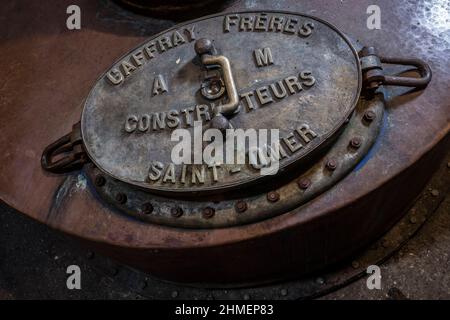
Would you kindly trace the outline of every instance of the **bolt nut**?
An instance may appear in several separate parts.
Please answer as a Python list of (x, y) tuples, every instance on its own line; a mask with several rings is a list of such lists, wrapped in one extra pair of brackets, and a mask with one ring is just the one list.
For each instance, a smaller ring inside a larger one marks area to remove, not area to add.
[(171, 209), (171, 215), (176, 218), (181, 217), (183, 214), (183, 210), (179, 207), (175, 207)]
[(352, 138), (350, 142), (350, 146), (356, 149), (360, 147), (362, 143), (362, 139), (359, 137), (355, 137), (353, 138)]
[(300, 189), (305, 190), (311, 185), (311, 180), (307, 178), (303, 178), (299, 179), (297, 183)]
[(127, 201), (127, 196), (123, 193), (117, 193), (115, 198), (118, 203), (121, 204), (125, 204)]
[(215, 215), (215, 211), (214, 209), (210, 207), (205, 207), (207, 208), (204, 208), (202, 212), (202, 216), (206, 219), (210, 219), (211, 218)]
[(142, 207), (142, 213), (145, 214), (151, 214), (153, 212), (154, 208), (152, 204), (150, 203), (145, 203)]
[(376, 117), (376, 116), (375, 112), (371, 110), (367, 110), (364, 114), (364, 120), (368, 121), (369, 122), (373, 121)]
[(235, 208), (237, 212), (241, 213), (246, 211), (248, 207), (246, 202), (242, 201), (238, 201), (235, 205)]
[(334, 171), (337, 167), (337, 161), (334, 159), (328, 159), (327, 163), (326, 164), (326, 168), (331, 171)]
[(267, 195), (267, 200), (271, 202), (277, 202), (280, 198), (280, 196), (278, 192), (274, 191), (270, 191)]
[(106, 178), (101, 175), (97, 175), (95, 178), (94, 182), (97, 187), (101, 187), (105, 185), (106, 183)]
[(203, 38), (196, 40), (194, 47), (195, 51), (198, 55), (208, 54), (211, 54), (213, 50), (213, 45), (211, 40)]

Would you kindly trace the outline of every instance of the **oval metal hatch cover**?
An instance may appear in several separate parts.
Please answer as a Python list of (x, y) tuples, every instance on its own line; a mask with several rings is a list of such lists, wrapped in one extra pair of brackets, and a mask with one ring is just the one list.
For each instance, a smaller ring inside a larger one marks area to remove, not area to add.
[[(228, 57), (240, 101), (239, 110), (229, 119), (234, 129), (279, 129), (281, 151), (284, 155), (280, 161), (280, 173), (301, 164), (335, 137), (357, 104), (361, 88), (360, 63), (356, 52), (346, 37), (330, 24), (311, 16), (281, 12), (246, 12), (212, 16), (180, 25), (155, 36), (120, 59), (98, 80), (85, 102), (81, 123), (82, 135), (87, 153), (100, 170), (121, 181), (161, 193), (216, 193), (258, 182), (267, 177), (250, 165), (219, 165), (200, 168), (203, 180), (191, 179), (193, 166), (175, 165), (175, 179), (163, 180), (164, 172), (171, 163), (171, 150), (179, 141), (170, 141), (174, 130), (184, 128), (194, 132), (194, 121), (201, 121), (203, 130), (210, 127), (213, 107), (227, 101), (227, 92), (214, 91), (213, 87), (208, 88), (210, 96), (202, 94), (202, 86), (217, 75), (214, 70), (206, 72), (194, 49), (194, 42), (201, 38), (211, 39), (218, 54)], [(160, 179), (148, 179), (154, 163), (159, 163)]]

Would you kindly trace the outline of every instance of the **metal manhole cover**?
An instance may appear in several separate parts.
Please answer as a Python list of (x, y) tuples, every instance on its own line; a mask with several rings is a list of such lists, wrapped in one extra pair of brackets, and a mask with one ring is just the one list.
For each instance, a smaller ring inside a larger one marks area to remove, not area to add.
[[(218, 91), (218, 96), (203, 94), (202, 89), (209, 77), (214, 79), (214, 70), (206, 71), (194, 48), (196, 41), (202, 38), (211, 39), (215, 54), (228, 58), (239, 98), (238, 110), (228, 118), (234, 129), (280, 129), (280, 172), (302, 163), (334, 137), (353, 111), (359, 96), (361, 84), (360, 63), (356, 52), (344, 35), (326, 22), (306, 15), (273, 12), (261, 13), (250, 13), (212, 16), (181, 25), (157, 35), (123, 57), (99, 79), (86, 100), (81, 121), (82, 135), (87, 154), (100, 170), (121, 181), (167, 195), (179, 193), (222, 193), (230, 189), (242, 188), (248, 184), (276, 177), (261, 175), (258, 169), (249, 165), (206, 164), (172, 165), (171, 152), (178, 141), (170, 141), (175, 129), (186, 128), (194, 134), (194, 121), (201, 121), (204, 130), (211, 126), (215, 106), (227, 103), (227, 96), (213, 86), (208, 89)], [(223, 82), (214, 84), (223, 89)]]
[[(415, 87), (424, 87), (430, 81), (431, 72), (425, 63), (416, 59), (380, 58), (372, 47), (359, 48), (334, 27), (326, 22), (308, 15), (272, 11), (233, 13), (211, 16), (177, 26), (153, 37), (121, 58), (99, 78), (85, 102), (80, 123), (75, 125), (73, 131), (47, 147), (42, 156), (42, 167), (54, 173), (66, 172), (83, 166), (99, 197), (120, 211), (144, 221), (163, 225), (193, 228), (227, 227), (255, 222), (291, 211), (333, 186), (358, 164), (374, 143), (383, 119), (384, 99), (376, 90), (381, 84)], [(258, 133), (276, 130), (276, 151), (277, 171), (262, 175), (263, 167), (249, 161), (252, 156), (244, 134), (243, 144), (235, 143), (238, 137), (233, 134), (240, 130), (245, 133), (251, 130)], [(382, 63), (416, 66), (421, 78), (398, 77), (384, 74)], [(220, 161), (209, 162), (202, 158), (207, 148), (220, 140), (223, 144), (215, 153), (225, 153)], [(181, 134), (188, 133), (190, 156), (179, 163), (174, 161), (174, 155), (180, 155), (179, 143), (187, 137)], [(237, 151), (244, 153), (245, 162), (228, 161), (228, 154)], [(215, 129), (220, 136), (205, 136), (210, 129)], [(54, 160), (64, 153), (70, 154)], [(200, 162), (195, 159), (201, 153)]]

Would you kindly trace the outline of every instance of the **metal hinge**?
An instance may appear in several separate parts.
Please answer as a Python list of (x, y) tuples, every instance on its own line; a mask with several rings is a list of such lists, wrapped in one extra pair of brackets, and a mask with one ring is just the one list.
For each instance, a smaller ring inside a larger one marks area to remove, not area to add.
[[(83, 147), (81, 132), (81, 126), (79, 122), (74, 124), (71, 132), (65, 135), (48, 146), (44, 149), (41, 159), (41, 166), (47, 171), (54, 173), (66, 173), (71, 171), (80, 169), (89, 159)], [(59, 159), (55, 160), (59, 155)]]
[[(379, 86), (384, 85), (402, 86), (406, 87), (423, 88), (427, 86), (431, 79), (431, 70), (428, 64), (419, 59), (413, 58), (388, 58), (377, 55), (375, 48), (371, 47), (364, 47), (359, 53), (363, 77), (363, 87), (369, 90), (376, 90)], [(401, 76), (386, 75), (383, 69), (382, 63), (386, 64), (407, 65), (416, 67), (419, 74), (420, 74), (420, 78), (407, 77)]]

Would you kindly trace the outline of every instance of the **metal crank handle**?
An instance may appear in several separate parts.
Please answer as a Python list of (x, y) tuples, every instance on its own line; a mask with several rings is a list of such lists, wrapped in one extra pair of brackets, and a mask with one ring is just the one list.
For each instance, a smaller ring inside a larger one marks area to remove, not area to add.
[(228, 58), (222, 55), (214, 55), (214, 49), (211, 40), (202, 38), (196, 41), (195, 46), (195, 51), (201, 59), (201, 62), (206, 66), (216, 65), (221, 66), (225, 88), (228, 96), (228, 103), (216, 106), (214, 110), (214, 116), (211, 123), (212, 126), (218, 129), (223, 130), (230, 128), (231, 126), (226, 116), (229, 116), (238, 112), (239, 103), (239, 99), (231, 68), (230, 62)]

